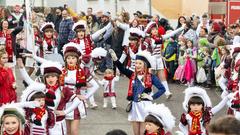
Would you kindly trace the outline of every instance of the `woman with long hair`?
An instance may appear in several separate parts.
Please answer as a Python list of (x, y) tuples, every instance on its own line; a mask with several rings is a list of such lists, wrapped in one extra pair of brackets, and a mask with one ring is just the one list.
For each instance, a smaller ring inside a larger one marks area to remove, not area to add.
[[(152, 100), (159, 98), (165, 91), (163, 84), (162, 84), (157, 76), (150, 73), (149, 70), (153, 66), (154, 62), (152, 61), (152, 57), (150, 53), (146, 51), (141, 52), (136, 55), (135, 70), (133, 71), (128, 69), (124, 67), (122, 63), (118, 61), (118, 59), (114, 51), (113, 50), (109, 50), (110, 53), (114, 62), (114, 63), (120, 71), (122, 73), (128, 77), (129, 79), (129, 86), (127, 99), (131, 102), (131, 106), (129, 110), (127, 111), (129, 112), (128, 119), (132, 124), (134, 135), (142, 135), (144, 134), (145, 126), (144, 119), (147, 114), (144, 110), (148, 106), (152, 104)], [(157, 89), (157, 93), (156, 91), (152, 96), (152, 88), (153, 84)]]

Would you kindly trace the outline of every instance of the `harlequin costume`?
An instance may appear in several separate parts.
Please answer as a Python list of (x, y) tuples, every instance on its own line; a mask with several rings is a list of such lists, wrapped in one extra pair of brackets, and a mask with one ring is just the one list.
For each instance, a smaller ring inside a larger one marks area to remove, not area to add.
[[(46, 105), (42, 108), (38, 107), (32, 108), (25, 107), (26, 116), (25, 117), (26, 121), (24, 133), (27, 134), (32, 135), (36, 134), (41, 135), (49, 135), (49, 129), (54, 127), (55, 123), (55, 115), (52, 109), (49, 109)], [(46, 88), (44, 84), (38, 83), (32, 83), (24, 90), (22, 95), (21, 98), (21, 102), (26, 102), (30, 101), (34, 94), (39, 93), (44, 93), (45, 95), (45, 90)]]
[[(144, 135), (172, 135), (171, 132), (172, 130), (175, 126), (175, 118), (172, 114), (170, 110), (163, 104), (153, 104), (149, 106), (147, 106), (145, 111), (150, 115), (157, 119), (157, 121), (163, 125), (163, 128), (160, 127), (162, 125), (156, 125), (159, 126), (160, 128), (158, 132), (150, 133), (146, 130)], [(155, 124), (157, 123), (152, 123)]]
[[(77, 65), (65, 65), (68, 67), (64, 67), (62, 70), (62, 74), (60, 76), (60, 83), (63, 87), (64, 86), (71, 88), (71, 92), (75, 93), (76, 95), (80, 95), (81, 93), (82, 88), (80, 87), (86, 87), (86, 77), (83, 69), (78, 65), (79, 63), (75, 64)], [(81, 55), (81, 53), (79, 47), (76, 43), (71, 42), (69, 43), (64, 45), (63, 50), (63, 51), (65, 62), (70, 53), (74, 53), (78, 60)], [(66, 119), (69, 120), (79, 119), (81, 118), (80, 115), (81, 109), (85, 107), (84, 106), (79, 106), (78, 108), (66, 115)], [(72, 101), (70, 101), (66, 103), (66, 108), (67, 108), (72, 105)], [(84, 103), (80, 104), (82, 105)], [(80, 101), (82, 102), (84, 101)]]
[[(7, 104), (3, 105), (0, 109), (0, 113), (1, 127), (3, 123), (5, 118), (9, 116), (13, 116), (17, 118), (19, 122), (19, 126), (17, 131), (13, 134), (16, 135), (24, 135), (24, 131), (23, 129), (25, 122), (25, 111), (23, 109), (12, 104)], [(7, 133), (8, 132), (3, 129), (5, 128), (1, 128), (1, 131), (0, 132), (4, 135), (11, 135)]]
[(8, 103), (15, 102), (17, 101), (17, 97), (16, 90), (13, 86), (13, 85), (15, 82), (15, 78), (14, 76), (11, 68), (4, 67), (0, 67), (0, 106), (2, 106), (4, 104)]
[(137, 41), (136, 45), (128, 43), (130, 44), (128, 46), (124, 46), (124, 50), (119, 60), (122, 64), (127, 58), (127, 68), (131, 69), (133, 72), (135, 69), (135, 64), (136, 54), (139, 53), (137, 52), (142, 50), (141, 46), (142, 48), (142, 37), (143, 39), (145, 35), (144, 32), (137, 28), (131, 28), (129, 29), (130, 35), (129, 40), (137, 40)]
[[(228, 98), (227, 97), (223, 99), (220, 103), (212, 108), (211, 100), (210, 99), (205, 90), (199, 87), (190, 87), (185, 90), (185, 96), (183, 104), (183, 107), (186, 113), (183, 113), (180, 120), (179, 127), (182, 132), (187, 135), (207, 135), (208, 133), (206, 129), (207, 123), (208, 125), (210, 121), (214, 114), (215, 114), (223, 108), (228, 100)], [(190, 110), (188, 110), (189, 106), (188, 105), (189, 100), (195, 96), (202, 98), (203, 102), (204, 102), (203, 111), (199, 112), (193, 112)]]
[[(157, 76), (152, 74), (147, 71), (145, 72), (137, 73), (125, 68), (122, 63), (118, 61), (114, 61), (114, 63), (120, 71), (122, 73), (128, 77), (129, 79), (129, 86), (127, 99), (132, 102), (132, 106), (128, 116), (128, 120), (131, 121), (144, 122), (144, 119), (147, 114), (148, 113), (144, 112), (146, 106), (148, 106), (152, 104), (151, 100), (159, 98), (165, 91), (164, 87), (160, 81)], [(136, 60), (140, 60), (146, 63), (147, 67), (147, 68), (151, 68), (153, 66), (152, 57), (150, 53), (145, 51), (141, 52), (139, 52), (136, 57)], [(151, 96), (152, 88), (153, 84), (157, 88), (157, 92), (155, 93)], [(142, 95), (148, 96), (148, 98), (142, 98)], [(143, 77), (145, 78), (143, 81)]]

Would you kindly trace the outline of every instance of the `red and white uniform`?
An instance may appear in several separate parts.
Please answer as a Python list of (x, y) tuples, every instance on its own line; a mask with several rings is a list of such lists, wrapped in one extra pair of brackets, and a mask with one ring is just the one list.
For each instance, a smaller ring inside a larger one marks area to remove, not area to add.
[(116, 76), (112, 78), (106, 78), (106, 77), (102, 80), (98, 81), (100, 85), (101, 84), (102, 85), (104, 89), (103, 96), (106, 97), (112, 97), (112, 96), (116, 97), (115, 88), (115, 82), (119, 81), (119, 76)]
[[(79, 99), (77, 98), (76, 94), (74, 94), (70, 88), (66, 87), (57, 87), (53, 88), (49, 87), (48, 86), (47, 91), (54, 91), (54, 93), (56, 97), (56, 99), (54, 99), (54, 110), (59, 110), (57, 111), (64, 110), (65, 114), (67, 114), (71, 112), (81, 103)], [(57, 116), (56, 118), (56, 122), (54, 127), (50, 129), (49, 130), (49, 134), (52, 135), (59, 134), (63, 135), (67, 135), (66, 125), (65, 120), (65, 116)], [(72, 102), (72, 105), (67, 108), (66, 109), (66, 105), (68, 102)]]
[[(77, 88), (76, 85), (78, 85), (78, 84), (82, 86), (86, 85), (86, 80), (84, 72), (85, 71), (80, 68), (76, 67), (71, 68), (70, 67), (66, 68), (63, 68), (62, 74), (60, 78), (60, 81), (64, 83), (61, 84), (63, 85), (70, 88), (71, 92), (77, 95), (80, 95), (81, 88)], [(84, 111), (84, 112), (86, 111), (85, 108), (83, 101), (80, 102), (82, 102), (75, 110), (71, 112), (66, 115), (66, 119), (69, 120), (80, 119), (81, 117), (80, 111), (81, 112)], [(72, 101), (68, 101), (66, 104), (66, 108), (70, 107), (73, 103)], [(81, 116), (83, 117), (85, 117), (86, 116)], [(85, 110), (82, 110), (83, 109)]]
[(73, 42), (78, 44), (80, 49), (82, 53), (82, 55), (90, 55), (92, 51), (93, 47), (93, 42), (90, 35), (87, 35), (86, 37), (82, 39), (76, 38), (71, 42)]
[[(41, 121), (42, 125), (40, 126), (35, 124), (29, 121), (33, 121), (35, 119), (36, 115), (34, 112), (33, 114), (34, 110), (30, 108), (25, 108), (27, 123), (26, 122), (24, 133), (30, 135), (49, 135), (49, 129), (54, 127), (55, 123), (55, 116), (54, 112), (50, 109), (45, 109), (45, 112), (41, 119)], [(30, 118), (31, 120), (28, 119)]]
[(154, 55), (154, 60), (156, 64), (154, 68), (153, 66), (153, 69), (156, 70), (164, 69), (164, 65), (161, 52), (162, 51), (162, 47), (163, 41), (161, 37), (153, 37), (149, 38), (146, 38), (144, 42), (145, 47), (147, 51), (149, 51), (152, 55), (153, 57)]

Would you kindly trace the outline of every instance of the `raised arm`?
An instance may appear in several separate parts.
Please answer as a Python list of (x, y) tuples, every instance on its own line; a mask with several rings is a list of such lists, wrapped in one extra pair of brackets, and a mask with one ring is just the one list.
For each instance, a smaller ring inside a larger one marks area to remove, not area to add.
[(115, 65), (116, 65), (120, 72), (127, 76), (128, 78), (132, 78), (131, 77), (133, 73), (134, 72), (124, 67), (123, 65), (118, 59), (115, 53), (112, 49), (109, 49), (109, 52), (112, 58)]
[(184, 31), (184, 26), (181, 27), (173, 31), (162, 36), (163, 40), (167, 39), (174, 36), (178, 33), (182, 31), (183, 29)]
[(116, 23), (117, 27), (118, 27), (125, 31), (130, 28), (129, 24), (118, 22), (120, 21), (116, 21)]
[(35, 81), (32, 80), (28, 74), (25, 68), (21, 58), (20, 58), (18, 59), (17, 60), (17, 64), (19, 68), (20, 73), (24, 81), (27, 81), (25, 82), (29, 85), (35, 82)]
[(98, 41), (100, 35), (102, 35), (105, 31), (106, 33), (106, 30), (110, 28), (112, 24), (110, 23), (101, 29), (92, 34), (91, 37), (93, 41)]
[(213, 115), (220, 111), (226, 104), (229, 99), (227, 95), (226, 97), (225, 97), (220, 101), (222, 102), (220, 102), (215, 106), (211, 109), (211, 111)]
[(47, 62), (49, 61), (45, 59), (37, 56), (36, 55), (32, 55), (32, 58), (38, 62), (42, 64), (43, 63)]
[(122, 64), (125, 60), (127, 56), (125, 52), (123, 50), (123, 52), (119, 60)]

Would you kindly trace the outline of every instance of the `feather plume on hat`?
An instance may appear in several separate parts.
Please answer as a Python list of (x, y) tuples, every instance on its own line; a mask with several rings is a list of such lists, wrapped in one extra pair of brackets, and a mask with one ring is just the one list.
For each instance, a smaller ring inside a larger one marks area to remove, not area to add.
[(163, 104), (153, 104), (149, 106), (147, 106), (145, 111), (150, 115), (153, 115), (156, 119), (160, 120), (159, 121), (167, 131), (171, 131), (175, 126), (175, 118), (172, 114), (168, 107), (167, 107)]
[(191, 97), (196, 96), (201, 97), (204, 102), (204, 106), (207, 107), (212, 107), (212, 104), (210, 99), (206, 91), (203, 89), (199, 87), (190, 87), (188, 88), (184, 91), (185, 95), (184, 102), (182, 103), (183, 105), (183, 107), (187, 113), (188, 109), (188, 103)]

